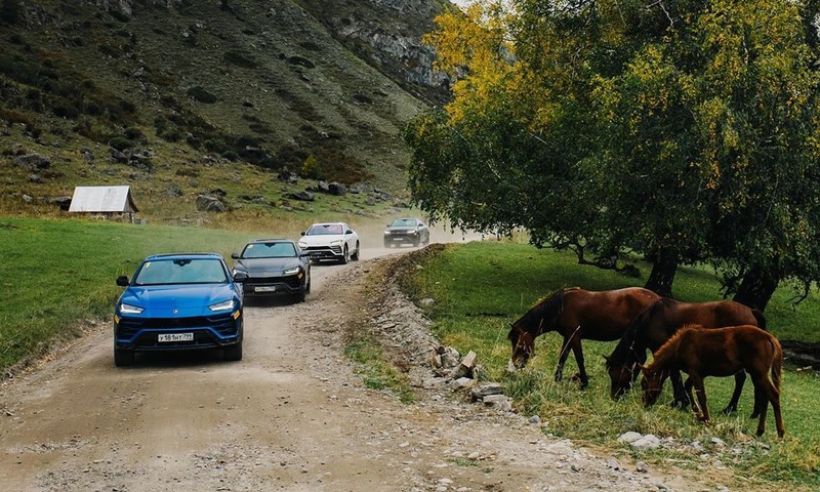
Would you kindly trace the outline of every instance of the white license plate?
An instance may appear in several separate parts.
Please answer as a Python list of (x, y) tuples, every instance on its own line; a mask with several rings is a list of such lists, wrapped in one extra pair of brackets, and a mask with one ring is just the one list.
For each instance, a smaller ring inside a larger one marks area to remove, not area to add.
[(275, 292), (277, 287), (273, 286), (258, 286), (256, 287), (255, 288), (255, 292)]
[(173, 333), (169, 334), (158, 334), (158, 342), (188, 342), (194, 340), (194, 333)]

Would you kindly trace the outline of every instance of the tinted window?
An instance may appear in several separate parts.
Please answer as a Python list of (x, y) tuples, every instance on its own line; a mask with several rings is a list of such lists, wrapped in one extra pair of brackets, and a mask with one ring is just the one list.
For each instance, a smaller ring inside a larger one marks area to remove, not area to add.
[(251, 243), (246, 246), (242, 254), (242, 258), (273, 258), (296, 257), (296, 251), (292, 243), (288, 242), (267, 242), (265, 243)]
[(309, 236), (326, 235), (343, 235), (344, 231), (343, 226), (338, 224), (318, 224), (312, 226), (305, 234)]
[(391, 225), (391, 227), (415, 227), (417, 224), (417, 220), (415, 219), (395, 219)]
[(226, 283), (228, 279), (221, 261), (217, 259), (207, 258), (200, 259), (174, 259), (147, 261), (143, 263), (135, 279), (135, 285), (196, 284), (219, 283)]

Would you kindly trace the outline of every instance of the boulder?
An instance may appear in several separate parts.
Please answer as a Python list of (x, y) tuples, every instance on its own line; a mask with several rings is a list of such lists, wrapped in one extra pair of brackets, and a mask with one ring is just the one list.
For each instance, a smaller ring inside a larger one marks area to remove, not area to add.
[(328, 191), (331, 195), (338, 196), (344, 196), (347, 192), (347, 188), (344, 184), (336, 182), (331, 182), (328, 186)]
[(330, 190), (329, 185), (326, 181), (322, 180), (318, 180), (315, 187), (314, 186), (313, 190), (307, 190), (310, 191), (315, 191), (321, 193), (329, 193)]
[(510, 398), (505, 395), (501, 394), (494, 394), (483, 397), (482, 401), (484, 405), (494, 407), (499, 409), (503, 411), (512, 411), (512, 404)]
[(640, 439), (644, 436), (638, 432), (630, 431), (620, 435), (617, 440), (623, 443), (631, 443)]
[(67, 211), (69, 210), (72, 199), (72, 197), (68, 196), (60, 196), (56, 197), (52, 197), (47, 200), (48, 204), (54, 205), (60, 208), (60, 210)]
[(40, 170), (50, 168), (51, 162), (49, 158), (41, 155), (32, 153), (32, 154), (19, 155), (15, 159), (15, 163), (19, 166), (32, 170)]
[(201, 194), (197, 196), (196, 205), (198, 211), (211, 212), (216, 212), (220, 213), (228, 210), (227, 206), (216, 196), (205, 194)]
[(289, 193), (288, 197), (295, 200), (303, 201), (307, 201), (311, 202), (315, 200), (315, 196), (312, 192), (306, 191), (299, 191), (301, 192)]

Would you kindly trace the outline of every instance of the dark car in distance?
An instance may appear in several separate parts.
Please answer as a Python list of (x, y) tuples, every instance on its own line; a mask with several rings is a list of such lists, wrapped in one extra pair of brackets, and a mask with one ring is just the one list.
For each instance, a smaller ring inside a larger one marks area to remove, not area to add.
[(150, 256), (144, 259), (131, 280), (124, 276), (117, 278), (117, 285), (126, 288), (116, 303), (114, 318), (114, 357), (116, 366), (125, 366), (134, 363), (135, 352), (192, 350), (222, 348), (226, 360), (238, 361), (242, 359), (243, 328), (243, 296), (240, 283), (245, 279), (242, 273), (232, 276), (222, 256), (215, 253), (176, 253)]
[(295, 241), (284, 239), (264, 239), (253, 241), (245, 245), (241, 253), (235, 253), (231, 256), (234, 260), (234, 274), (242, 274), (246, 277), (243, 283), (244, 295), (248, 297), (260, 297), (291, 296), (300, 302), (304, 301), (311, 288), (310, 256), (301, 250)]
[(384, 247), (387, 248), (409, 244), (416, 247), (422, 244), (428, 244), (430, 241), (430, 233), (428, 227), (420, 219), (414, 218), (400, 218), (387, 225), (387, 229), (384, 232)]

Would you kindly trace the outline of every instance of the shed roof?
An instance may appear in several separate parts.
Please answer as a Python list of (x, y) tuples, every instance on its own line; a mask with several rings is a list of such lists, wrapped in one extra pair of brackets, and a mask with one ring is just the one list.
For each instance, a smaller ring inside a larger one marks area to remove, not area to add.
[(81, 186), (75, 187), (74, 193), (70, 207), (69, 212), (102, 213), (122, 213), (137, 212), (138, 210), (133, 201), (130, 191), (130, 186)]

